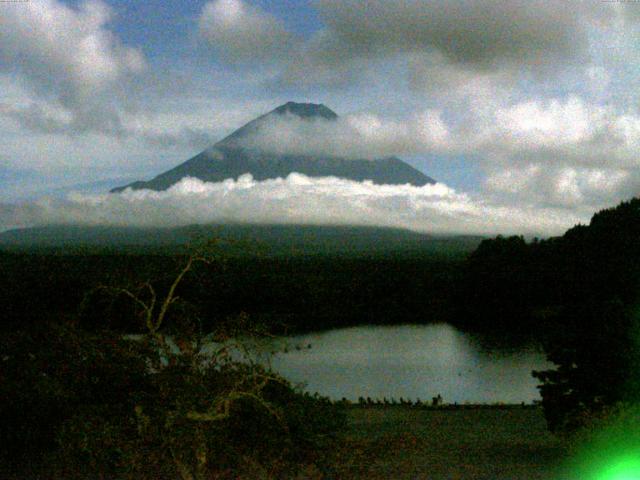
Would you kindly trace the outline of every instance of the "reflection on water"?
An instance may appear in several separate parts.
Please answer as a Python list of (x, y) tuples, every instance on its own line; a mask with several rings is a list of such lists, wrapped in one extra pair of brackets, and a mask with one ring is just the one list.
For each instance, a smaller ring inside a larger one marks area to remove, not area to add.
[(551, 368), (543, 353), (530, 349), (522, 349), (517, 352), (487, 351), (471, 337), (446, 324), (420, 326), (373, 326), (357, 327), (299, 336), (286, 339), (291, 346), (286, 353), (277, 353), (271, 361), (273, 368), (294, 383), (304, 382), (308, 392), (316, 392), (334, 399), (346, 398), (355, 401), (361, 397), (428, 400), (440, 393), (446, 403), (488, 403), (501, 402), (510, 403), (529, 402), (540, 398), (530, 371)]

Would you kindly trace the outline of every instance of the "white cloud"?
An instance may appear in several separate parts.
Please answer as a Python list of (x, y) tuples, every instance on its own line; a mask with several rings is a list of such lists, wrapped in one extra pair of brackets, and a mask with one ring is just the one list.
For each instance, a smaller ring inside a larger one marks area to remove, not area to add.
[(0, 205), (0, 229), (47, 224), (67, 224), (157, 226), (172, 226), (198, 223), (227, 222), (372, 225), (397, 227), (438, 234), (496, 234), (500, 233), (557, 234), (579, 221), (585, 221), (590, 213), (555, 208), (513, 207), (488, 203), (457, 192), (443, 184), (416, 187), (408, 185), (374, 185), (369, 182), (358, 182), (330, 177), (313, 179), (296, 173), (285, 178), (256, 182), (248, 175), (218, 183), (206, 183), (193, 178), (186, 178), (166, 191), (128, 190), (120, 194), (88, 195), (71, 195), (65, 200), (42, 199), (36, 202), (13, 205)]
[(320, 119), (316, 120), (304, 119), (294, 115), (269, 116), (260, 122), (260, 127), (242, 140), (242, 146), (272, 153), (323, 156), (336, 156), (348, 158), (367, 158), (372, 159), (397, 155), (409, 155), (448, 148), (449, 136), (448, 126), (443, 122), (440, 111), (428, 110), (404, 120), (395, 120), (387, 119), (371, 114), (352, 114), (333, 120)]
[(563, 206), (568, 208), (589, 207), (595, 210), (611, 205), (637, 194), (640, 187), (640, 157), (637, 150), (640, 145), (640, 117), (637, 113), (617, 111), (612, 105), (592, 103), (574, 95), (565, 99), (531, 100), (499, 108), (494, 111), (493, 120), (478, 124), (477, 135), (471, 139), (472, 148), (479, 153), (483, 165), (488, 174), (485, 183), (487, 194), (496, 195), (504, 202), (522, 203), (527, 202), (539, 205)]
[(537, 101), (532, 101), (521, 103), (505, 109), (500, 109), (495, 112), (497, 131), (508, 136), (509, 141), (521, 149), (550, 147), (582, 142), (592, 137), (595, 131), (602, 123), (605, 109), (597, 107), (590, 109), (576, 97), (571, 97), (564, 104), (557, 100), (552, 100), (546, 105), (542, 105)]
[(545, 100), (533, 99), (507, 105), (496, 105), (478, 112), (470, 110), (463, 116), (451, 116), (445, 122), (445, 111), (438, 109), (429, 109), (397, 119), (366, 113), (348, 114), (333, 121), (302, 119), (294, 115), (269, 116), (261, 120), (258, 128), (242, 139), (243, 145), (272, 153), (329, 156), (342, 156), (352, 158), (377, 158), (394, 155), (449, 154), (467, 155), (472, 154), (488, 167), (492, 168), (519, 165), (537, 165), (577, 167), (632, 169), (640, 167), (640, 157), (637, 152), (640, 145), (640, 115), (634, 112), (622, 113), (610, 106), (591, 103), (575, 95)]
[(634, 112), (620, 112), (611, 106), (589, 103), (576, 96), (571, 96), (564, 100), (552, 99), (546, 101), (532, 100), (497, 109), (493, 116), (493, 121), (478, 125), (477, 134), (474, 140), (474, 147), (487, 154), (487, 162), (492, 163), (540, 164), (598, 168), (602, 167), (635, 169), (640, 166), (640, 158), (637, 153), (640, 142), (640, 116)]
[(559, 165), (549, 166), (533, 165), (504, 167), (493, 172), (487, 177), (486, 184), (490, 193), (505, 203), (521, 204), (526, 203), (542, 206), (560, 207), (569, 209), (588, 208), (595, 211), (606, 206), (611, 206), (635, 194), (640, 186), (640, 173), (627, 170), (604, 167), (600, 168), (588, 167), (584, 168)]
[(611, 76), (607, 69), (600, 65), (593, 64), (587, 67), (585, 71), (587, 80), (587, 88), (588, 92), (597, 97), (606, 96), (608, 90), (611, 84)]
[(100, 131), (116, 135), (121, 130), (120, 113), (131, 103), (126, 90), (128, 82), (146, 68), (145, 60), (140, 50), (123, 45), (107, 27), (111, 17), (109, 6), (98, 0), (88, 0), (74, 9), (57, 0), (40, 0), (3, 6), (0, 27), (0, 72), (16, 76), (16, 82), (25, 82), (32, 96), (27, 105), (4, 105), (4, 115), (11, 115), (28, 127), (47, 131), (71, 133), (85, 131)]
[(199, 19), (199, 28), (200, 34), (221, 57), (233, 63), (252, 62), (258, 60), (269, 60), (275, 58), (281, 58), (287, 54), (291, 46), (292, 36), (278, 18), (269, 14), (260, 8), (240, 0), (214, 0), (205, 4)]

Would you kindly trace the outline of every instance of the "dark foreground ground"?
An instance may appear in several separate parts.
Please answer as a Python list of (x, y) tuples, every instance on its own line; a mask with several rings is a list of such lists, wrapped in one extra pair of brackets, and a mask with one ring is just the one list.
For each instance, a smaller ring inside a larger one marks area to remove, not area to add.
[(565, 450), (560, 441), (548, 432), (541, 409), (513, 407), (504, 409), (484, 408), (451, 410), (443, 409), (422, 409), (399, 407), (349, 408), (349, 430), (345, 446), (339, 453), (335, 465), (336, 479), (381, 479), (478, 480), (516, 480), (559, 479), (557, 471), (565, 456)]

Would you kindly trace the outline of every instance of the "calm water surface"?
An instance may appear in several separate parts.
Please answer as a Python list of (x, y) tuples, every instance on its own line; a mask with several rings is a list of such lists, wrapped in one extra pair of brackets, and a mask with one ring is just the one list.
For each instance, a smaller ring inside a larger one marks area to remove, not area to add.
[(487, 403), (502, 402), (509, 403), (530, 402), (540, 398), (536, 388), (537, 380), (531, 376), (531, 371), (551, 368), (543, 353), (532, 348), (515, 351), (486, 351), (473, 337), (445, 324), (419, 326), (369, 326), (349, 328), (287, 338), (287, 353), (277, 353), (271, 360), (272, 367), (294, 383), (304, 383), (307, 391), (316, 392), (334, 399), (346, 398), (355, 401), (360, 397), (429, 400), (440, 393), (446, 403)]

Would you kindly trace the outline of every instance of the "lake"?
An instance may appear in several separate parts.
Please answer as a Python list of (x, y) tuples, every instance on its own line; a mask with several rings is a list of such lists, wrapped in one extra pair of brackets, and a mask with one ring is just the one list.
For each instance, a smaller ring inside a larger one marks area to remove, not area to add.
[(477, 339), (446, 324), (435, 325), (367, 326), (341, 329), (286, 338), (286, 352), (277, 353), (271, 360), (272, 367), (294, 383), (305, 383), (305, 390), (338, 400), (344, 397), (355, 402), (359, 397), (407, 399), (429, 401), (436, 395), (441, 395), (445, 403), (510, 403), (531, 402), (540, 398), (536, 385), (538, 381), (531, 376), (531, 370), (543, 370), (552, 367), (542, 352), (532, 347), (511, 351), (500, 349), (487, 350)]

